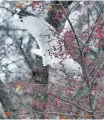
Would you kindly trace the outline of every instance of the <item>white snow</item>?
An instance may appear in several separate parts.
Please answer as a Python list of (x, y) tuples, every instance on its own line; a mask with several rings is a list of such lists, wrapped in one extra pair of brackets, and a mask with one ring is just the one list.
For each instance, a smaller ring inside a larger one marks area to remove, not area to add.
[(29, 41), (29, 36), (25, 36), (23, 40), (23, 44), (27, 44)]
[(5, 79), (5, 73), (0, 73), (0, 78), (3, 83)]
[(19, 18), (18, 14), (16, 14), (12, 17), (16, 20), (19, 20)]
[(0, 24), (1, 26), (3, 22), (3, 18), (1, 16), (0, 20)]
[(10, 8), (10, 4), (8, 2), (6, 3), (5, 4), (5, 8), (9, 8), (8, 9)]
[(13, 39), (12, 39), (8, 37), (5, 41), (5, 44), (12, 44), (13, 43)]
[(10, 64), (8, 67), (8, 68), (10, 71), (14, 71), (17, 67), (16, 64)]
[(0, 0), (0, 3), (4, 2), (2, 1), (4, 0)]

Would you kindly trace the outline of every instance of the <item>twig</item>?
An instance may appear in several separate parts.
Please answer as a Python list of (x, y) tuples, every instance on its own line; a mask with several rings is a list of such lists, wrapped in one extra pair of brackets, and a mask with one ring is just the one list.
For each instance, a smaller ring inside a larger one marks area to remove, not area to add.
[[(45, 111), (45, 113), (52, 114), (56, 114), (69, 116), (73, 114), (63, 113), (59, 112), (55, 112)], [(84, 118), (84, 117), (76, 114), (75, 115), (79, 117)]]
[[(93, 112), (82, 108), (74, 103), (68, 100), (66, 100), (58, 96), (53, 94), (54, 93), (49, 92), (39, 89), (38, 90), (35, 86), (35, 89), (43, 93), (45, 93), (53, 96), (69, 104), (71, 104), (75, 106), (81, 110), (89, 113), (91, 113)], [(8, 89), (8, 87), (6, 85), (5, 87)], [(11, 92), (15, 93), (12, 91), (11, 91)]]
[[(84, 50), (85, 48), (88, 44), (90, 41), (90, 39), (94, 31), (94, 26), (86, 42), (85, 43)], [(103, 7), (105, 6), (102, 6), (101, 10), (94, 24), (96, 24), (103, 10)]]
[[(92, 84), (93, 83), (96, 76), (98, 72), (99, 71), (101, 70), (104, 65), (104, 62), (103, 62), (99, 70), (98, 69), (97, 71), (94, 76), (93, 75), (91, 86)], [(95, 108), (96, 100), (98, 96), (98, 92), (95, 97), (95, 99), (93, 105), (93, 110)], [(92, 90), (92, 85), (91, 88)]]
[[(29, 107), (18, 99), (15, 98), (15, 100), (26, 107), (26, 108), (31, 110), (32, 112), (37, 113), (43, 113), (40, 111), (33, 110), (33, 109)], [(45, 113), (48, 114), (55, 114), (64, 115), (68, 116), (71, 115), (71, 114), (59, 112), (55, 112), (45, 111), (43, 112)], [(83, 118), (85, 118), (79, 115), (75, 114), (75, 115), (79, 117)], [(13, 95), (9, 93), (10, 95), (14, 97)]]
[[(61, 0), (61, 4), (63, 11), (64, 9), (64, 13), (67, 19), (72, 30), (74, 34), (78, 47), (80, 47), (79, 41), (75, 31), (72, 24), (65, 11), (65, 9), (62, 3), (62, 2)], [(81, 49), (78, 50), (81, 51)]]
[(99, 70), (97, 70), (97, 71), (93, 77), (92, 79), (92, 83), (91, 84), (93, 83), (96, 76), (99, 71), (103, 68), (104, 64), (104, 62), (103, 62)]
[(38, 90), (36, 87), (35, 89), (41, 92), (45, 93), (46, 92), (46, 94), (49, 94), (65, 102), (69, 104), (71, 104), (75, 106), (83, 111), (90, 113), (91, 113), (93, 112), (82, 108), (74, 103), (68, 100), (66, 100), (58, 96), (53, 94), (54, 93), (49, 92), (40, 90), (41, 89)]

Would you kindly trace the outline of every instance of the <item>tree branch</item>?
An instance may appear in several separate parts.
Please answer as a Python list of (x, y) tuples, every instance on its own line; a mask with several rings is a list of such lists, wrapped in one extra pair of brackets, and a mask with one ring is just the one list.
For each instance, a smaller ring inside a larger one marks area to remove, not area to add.
[[(90, 39), (94, 31), (94, 26), (86, 42), (85, 43), (84, 49), (89, 43), (90, 41)], [(103, 6), (104, 7), (103, 5), (98, 16), (94, 24), (96, 24), (103, 10)]]
[(71, 104), (83, 111), (90, 113), (94, 112), (92, 111), (91, 111), (84, 109), (72, 102), (68, 100), (66, 100), (58, 96), (53, 94), (54, 93), (48, 92), (43, 90), (43, 91), (39, 89), (35, 88), (37, 90), (43, 93), (45, 93), (53, 96), (69, 104)]
[(81, 51), (79, 41), (75, 31), (72, 24), (65, 11), (65, 9), (62, 3), (62, 2), (61, 0), (61, 5), (65, 15), (68, 22), (74, 34), (77, 44), (79, 48), (78, 47), (79, 51)]

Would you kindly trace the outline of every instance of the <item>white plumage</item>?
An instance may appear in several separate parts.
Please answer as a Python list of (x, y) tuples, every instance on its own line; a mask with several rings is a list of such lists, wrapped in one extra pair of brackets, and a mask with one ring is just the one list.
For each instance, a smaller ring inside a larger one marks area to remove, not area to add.
[(82, 70), (80, 65), (75, 61), (74, 61), (70, 55), (63, 54), (62, 56), (59, 55), (63, 52), (64, 54), (64, 50), (63, 43), (61, 45), (61, 41), (59, 44), (60, 38), (59, 40), (59, 36), (57, 36), (55, 29), (49, 24), (45, 21), (42, 19), (36, 17), (30, 16), (26, 17), (25, 17), (21, 20), (23, 20), (23, 24), (24, 26), (28, 31), (28, 32), (34, 36), (40, 48), (41, 49), (32, 49), (32, 52), (41, 56), (42, 56), (43, 62), (43, 64), (44, 66), (49, 65), (53, 68), (56, 69), (60, 70), (64, 70), (68, 73), (69, 72), (76, 71), (81, 74), (82, 74)]

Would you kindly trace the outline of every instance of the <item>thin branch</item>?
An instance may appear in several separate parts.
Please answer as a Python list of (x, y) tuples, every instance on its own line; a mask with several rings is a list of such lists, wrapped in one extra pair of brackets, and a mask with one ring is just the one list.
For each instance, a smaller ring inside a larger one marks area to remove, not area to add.
[[(71, 22), (70, 21), (66, 13), (63, 5), (61, 1), (61, 3), (62, 7), (64, 11), (66, 17), (68, 21), (75, 36), (75, 37), (78, 47), (80, 47), (79, 41), (74, 29)], [(88, 80), (88, 76), (86, 75), (88, 75), (86, 67), (86, 66), (83, 62), (82, 66), (84, 73), (84, 80), (86, 80), (87, 84), (88, 89), (89, 87), (89, 92), (91, 92), (90, 86), (91, 87), (89, 84)], [(91, 98), (91, 94), (89, 94), (90, 104), (89, 102), (90, 108), (92, 111), (93, 111)], [(81, 53), (80, 52), (81, 56), (81, 61), (84, 56), (83, 52), (82, 52), (80, 48), (79, 50)], [(88, 40), (85, 45), (87, 45), (88, 41), (89, 41), (91, 36), (93, 32), (93, 29), (92, 31), (88, 39)], [(101, 11), (96, 21), (97, 22), (100, 15), (103, 9), (103, 6), (101, 10)], [(91, 113), (93, 116), (93, 112)], [(93, 117), (94, 119), (94, 116)]]
[(93, 83), (95, 78), (97, 74), (104, 66), (104, 62), (103, 62), (100, 67), (100, 69), (98, 69), (96, 73), (94, 75), (92, 79), (92, 83), (91, 84)]
[[(37, 117), (37, 114), (35, 113), (43, 113), (38, 111), (35, 110), (35, 111), (31, 108), (22, 102), (17, 98), (18, 99), (15, 98), (16, 101), (23, 105), (28, 109), (29, 109), (36, 114)], [(58, 114), (69, 115), (71, 114), (57, 112), (55, 113), (56, 112), (43, 111), (46, 113), (53, 114)], [(64, 100), (64, 99), (52, 94), (53, 93), (48, 93), (47, 91), (47, 94), (50, 94), (66, 102), (67, 102), (69, 101)], [(80, 109), (86, 112), (91, 113), (91, 111), (88, 111), (83, 109), (79, 107), (73, 103), (71, 104), (73, 104)], [(10, 94), (9, 95), (13, 97), (15, 96), (13, 95), (17, 95), (12, 91), (8, 93)], [(79, 117), (84, 118), (84, 117), (78, 115)], [(8, 87), (6, 85), (5, 87), (8, 89)], [(43, 91), (42, 91), (40, 92), (45, 92)], [(69, 100), (70, 104), (71, 102)], [(40, 91), (40, 90), (39, 89), (39, 91)]]
[[(91, 86), (92, 84), (93, 83), (96, 76), (99, 71), (103, 68), (104, 64), (104, 62), (103, 62), (100, 68), (101, 69), (98, 69), (94, 76), (93, 75)], [(94, 110), (96, 103), (97, 98), (98, 96), (98, 92), (95, 97), (95, 99), (93, 105), (93, 110)], [(92, 85), (91, 88), (92, 90)], [(95, 79), (95, 81), (96, 81), (96, 80)], [(97, 91), (98, 91), (98, 90), (97, 89)]]
[(43, 91), (39, 89), (35, 88), (37, 90), (43, 93), (49, 94), (65, 102), (69, 104), (71, 104), (75, 106), (81, 110), (89, 113), (92, 113), (94, 111), (85, 110), (87, 109), (82, 108), (74, 103), (68, 100), (66, 100), (58, 96), (53, 94), (53, 93), (45, 91)]
[[(37, 113), (43, 113), (40, 111), (33, 110), (33, 109), (29, 107), (18, 99), (15, 98), (15, 100), (26, 107), (26, 108), (31, 110), (32, 112)], [(69, 116), (73, 114), (64, 113), (60, 112), (53, 112), (49, 111), (45, 111), (43, 112), (45, 113), (48, 114), (56, 114)], [(84, 117), (76, 114), (75, 115), (79, 117), (84, 118)], [(14, 97), (15, 93), (14, 95), (10, 93), (9, 94)]]
[[(80, 47), (79, 41), (74, 29), (71, 22), (66, 13), (63, 5), (61, 1), (61, 3), (62, 7), (64, 11), (64, 13), (69, 23), (69, 25), (70, 25), (73, 32), (75, 36), (75, 37), (78, 47)], [(87, 74), (88, 76), (86, 66), (83, 62), (82, 67), (84, 74), (84, 80), (86, 80), (87, 84), (87, 86), (90, 92), (90, 85), (89, 84)], [(92, 106), (91, 95), (89, 95), (90, 101), (90, 108), (92, 111)], [(83, 58), (81, 49), (77, 49), (80, 51), (81, 59), (82, 61), (82, 57)], [(93, 115), (93, 112), (90, 113)]]
[[(90, 39), (94, 31), (94, 26), (86, 42), (85, 43), (84, 49), (89, 43), (90, 41)], [(104, 5), (103, 5), (97, 18), (94, 24), (96, 24), (103, 10)]]
[[(43, 113), (52, 114), (56, 114), (69, 116), (73, 114), (64, 113), (60, 112), (56, 112), (46, 111)], [(76, 116), (86, 119), (84, 117), (77, 114), (75, 114)]]
[[(38, 118), (36, 112), (38, 111), (35, 111), (31, 108), (22, 102), (18, 99), (15, 98), (16, 101), (23, 105), (28, 109), (33, 112), (36, 116), (36, 118)], [(13, 92), (11, 93), (13, 94), (9, 93), (10, 95), (10, 96), (14, 97)]]
[[(79, 41), (75, 31), (71, 22), (65, 11), (65, 9), (62, 3), (62, 2), (61, 0), (61, 4), (63, 11), (64, 9), (64, 13), (69, 24), (74, 34), (78, 47), (80, 47)], [(79, 51), (81, 51), (80, 48)]]
[[(71, 104), (83, 111), (90, 113), (94, 112), (92, 111), (87, 110), (83, 108), (82, 108), (74, 103), (68, 100), (66, 100), (58, 96), (53, 94), (54, 93), (49, 92), (39, 89), (38, 90), (36, 86), (34, 89), (40, 91), (40, 92), (48, 94), (53, 96), (69, 104)], [(8, 89), (8, 87), (6, 85), (5, 87)], [(15, 93), (13, 91), (10, 92)]]

